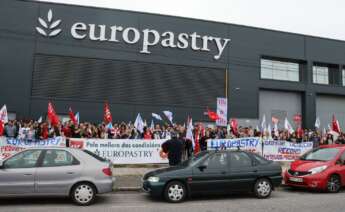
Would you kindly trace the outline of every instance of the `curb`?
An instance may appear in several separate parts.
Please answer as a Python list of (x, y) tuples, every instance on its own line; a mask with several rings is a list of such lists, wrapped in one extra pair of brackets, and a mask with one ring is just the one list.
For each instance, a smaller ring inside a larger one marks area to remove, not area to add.
[(117, 187), (119, 188), (114, 188), (113, 191), (141, 191), (141, 187)]

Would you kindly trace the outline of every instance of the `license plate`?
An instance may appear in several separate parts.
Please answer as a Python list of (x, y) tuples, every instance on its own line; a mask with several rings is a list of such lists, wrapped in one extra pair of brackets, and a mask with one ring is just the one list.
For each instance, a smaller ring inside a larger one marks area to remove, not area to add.
[(303, 182), (303, 178), (299, 178), (291, 177), (288, 179), (293, 182)]

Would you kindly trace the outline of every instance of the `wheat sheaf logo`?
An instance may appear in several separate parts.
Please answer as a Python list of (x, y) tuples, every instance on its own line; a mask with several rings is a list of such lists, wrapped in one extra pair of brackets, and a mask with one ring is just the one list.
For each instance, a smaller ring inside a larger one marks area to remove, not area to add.
[(53, 37), (59, 34), (62, 30), (58, 28), (56, 28), (61, 22), (61, 20), (60, 19), (55, 21), (53, 21), (53, 14), (51, 9), (50, 8), (47, 14), (47, 22), (39, 16), (38, 20), (41, 27), (36, 27), (37, 32), (42, 35), (46, 37)]

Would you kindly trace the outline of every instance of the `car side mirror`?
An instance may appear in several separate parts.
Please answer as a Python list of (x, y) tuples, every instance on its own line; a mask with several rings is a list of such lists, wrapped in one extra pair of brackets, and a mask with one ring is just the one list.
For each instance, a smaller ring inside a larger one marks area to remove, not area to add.
[(206, 170), (207, 166), (205, 165), (200, 165), (199, 167), (198, 165), (198, 169), (201, 171), (204, 171), (205, 168)]

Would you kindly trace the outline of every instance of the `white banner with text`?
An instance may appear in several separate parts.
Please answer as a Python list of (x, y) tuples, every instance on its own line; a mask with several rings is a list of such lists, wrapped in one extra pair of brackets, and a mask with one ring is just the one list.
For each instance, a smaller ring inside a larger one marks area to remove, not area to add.
[(115, 164), (138, 164), (161, 163), (168, 163), (168, 160), (164, 157), (161, 156), (161, 145), (167, 140), (163, 139), (152, 140), (124, 139), (70, 139), (70, 147), (84, 149), (88, 150), (104, 158), (111, 160)]

